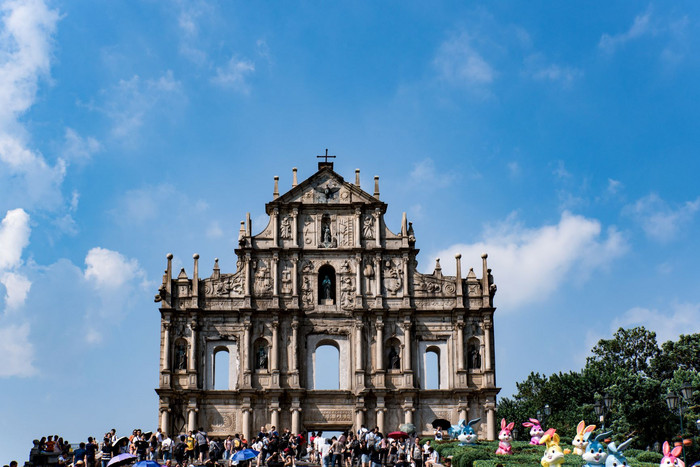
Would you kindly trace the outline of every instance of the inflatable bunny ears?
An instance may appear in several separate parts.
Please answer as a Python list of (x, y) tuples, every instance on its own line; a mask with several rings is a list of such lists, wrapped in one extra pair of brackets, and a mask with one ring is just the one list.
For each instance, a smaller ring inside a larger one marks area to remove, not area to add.
[(547, 448), (551, 447), (553, 445), (559, 445), (560, 439), (559, 435), (556, 433), (556, 429), (550, 427), (545, 433), (539, 440), (539, 444), (546, 444)]
[(470, 420), (467, 424), (467, 426), (471, 427), (473, 425), (479, 422), (480, 420), (480, 418)]
[(618, 446), (616, 446), (614, 441), (610, 443), (607, 447), (609, 451), (613, 453), (617, 453), (627, 449), (633, 440), (633, 438), (630, 438), (622, 443)]
[[(594, 442), (599, 442), (611, 434), (612, 434), (612, 430), (608, 432), (600, 433), (594, 438)], [(592, 433), (592, 431), (584, 434), (584, 441), (588, 441)]]
[(577, 433), (580, 435), (594, 431), (596, 427), (596, 425), (590, 425), (586, 426), (585, 421), (581, 420), (577, 426)]
[(504, 417), (501, 422), (501, 431), (506, 431), (510, 432), (513, 430), (514, 426), (514, 422), (509, 422), (511, 423), (506, 424), (506, 420)]
[(663, 452), (664, 456), (668, 457), (670, 455), (669, 454), (674, 457), (679, 457), (682, 453), (682, 446), (676, 446), (671, 450), (670, 451), (670, 446), (668, 442), (666, 440), (663, 445)]

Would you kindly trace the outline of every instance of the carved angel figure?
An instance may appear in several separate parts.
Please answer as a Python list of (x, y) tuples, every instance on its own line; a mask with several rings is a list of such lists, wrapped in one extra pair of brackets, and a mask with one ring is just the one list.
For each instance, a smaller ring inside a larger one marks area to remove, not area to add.
[(320, 186), (315, 188), (317, 192), (318, 192), (322, 195), (321, 198), (323, 200), (328, 201), (335, 198), (335, 196), (340, 189), (340, 187), (334, 186), (329, 183), (324, 187)]

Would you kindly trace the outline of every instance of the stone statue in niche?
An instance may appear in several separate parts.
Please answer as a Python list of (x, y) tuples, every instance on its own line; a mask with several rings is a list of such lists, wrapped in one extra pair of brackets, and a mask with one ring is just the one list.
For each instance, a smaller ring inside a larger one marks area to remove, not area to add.
[(308, 277), (304, 277), (302, 284), (302, 304), (307, 307), (312, 306), (313, 304), (313, 293), (311, 283)]
[(321, 230), (320, 247), (325, 248), (337, 248), (337, 239), (333, 237), (331, 230), (331, 220), (329, 214), (324, 214), (321, 220)]
[(187, 367), (187, 358), (186, 347), (184, 343), (178, 343), (175, 347), (175, 370), (185, 370)]
[(363, 272), (365, 279), (365, 291), (368, 295), (372, 294), (371, 282), (374, 277), (374, 269), (371, 260), (367, 259), (364, 267)]
[(389, 356), (389, 369), (398, 370), (400, 369), (400, 357), (398, 352), (395, 346), (390, 347)]
[(363, 220), (363, 237), (366, 239), (374, 239), (374, 217), (371, 215), (366, 215)]
[(267, 348), (261, 345), (258, 349), (256, 356), (256, 369), (268, 369), (268, 363)]
[(353, 308), (355, 301), (354, 294), (356, 290), (351, 277), (346, 277), (341, 278), (341, 307), (344, 309), (348, 309)]
[(322, 284), (323, 293), (322, 297), (324, 300), (328, 300), (332, 299), (331, 290), (332, 283), (330, 278), (327, 274), (322, 281), (321, 286)]
[(481, 369), (481, 358), (479, 350), (477, 345), (470, 345), (468, 353), (468, 368), (477, 370)]
[(291, 239), (292, 235), (292, 224), (291, 220), (289, 216), (284, 216), (281, 222), (280, 229), (280, 238), (287, 240)]
[(264, 295), (272, 293), (272, 284), (270, 270), (265, 260), (261, 260), (256, 268), (254, 290), (257, 295)]

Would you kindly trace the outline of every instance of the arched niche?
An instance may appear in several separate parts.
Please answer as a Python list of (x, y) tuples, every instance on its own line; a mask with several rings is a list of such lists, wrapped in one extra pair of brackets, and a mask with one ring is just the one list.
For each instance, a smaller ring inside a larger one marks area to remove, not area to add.
[(258, 371), (269, 371), (269, 361), (270, 355), (269, 350), (270, 348), (269, 343), (266, 338), (262, 337), (256, 339), (253, 345), (253, 368)]
[(473, 337), (468, 340), (466, 348), (466, 360), (468, 369), (474, 371), (481, 371), (483, 367), (483, 358), (481, 348), (481, 342), (477, 337)]
[[(216, 390), (218, 385), (219, 388), (224, 387), (228, 390), (234, 390), (238, 388), (238, 378), (240, 362), (237, 342), (232, 340), (210, 340), (206, 342), (205, 369), (205, 385), (207, 390)], [(221, 376), (227, 373), (219, 367), (217, 370), (217, 363), (222, 364), (221, 360), (217, 361), (217, 353), (221, 357), (221, 352), (225, 352), (229, 355), (226, 363), (228, 372), (227, 378), (229, 384), (216, 384), (217, 375)]]
[(403, 359), (402, 361), (402, 350), (401, 343), (396, 337), (392, 337), (386, 340), (384, 345), (385, 361), (385, 368), (390, 371), (400, 371), (402, 368)]
[(318, 275), (318, 304), (325, 305), (331, 305), (336, 303), (336, 274), (334, 269), (330, 264), (325, 264), (319, 268)]
[(307, 336), (307, 344), (306, 348), (309, 349), (306, 358), (306, 387), (310, 389), (315, 389), (316, 373), (327, 370), (320, 368), (317, 369), (316, 360), (316, 352), (319, 347), (330, 345), (338, 349), (339, 385), (339, 390), (351, 390), (351, 373), (350, 373), (352, 361), (347, 356), (351, 355), (349, 341), (347, 335), (314, 334)]
[(173, 356), (172, 360), (173, 364), (173, 369), (179, 371), (187, 369), (188, 363), (189, 345), (186, 339), (181, 337), (175, 340), (173, 350)]

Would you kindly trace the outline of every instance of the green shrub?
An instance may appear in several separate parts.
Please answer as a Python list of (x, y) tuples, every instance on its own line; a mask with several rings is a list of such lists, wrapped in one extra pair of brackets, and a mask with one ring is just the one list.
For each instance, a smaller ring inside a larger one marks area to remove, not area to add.
[(631, 453), (636, 461), (640, 462), (653, 463), (658, 465), (663, 457), (663, 455), (659, 453), (651, 451), (642, 451), (634, 455)]

